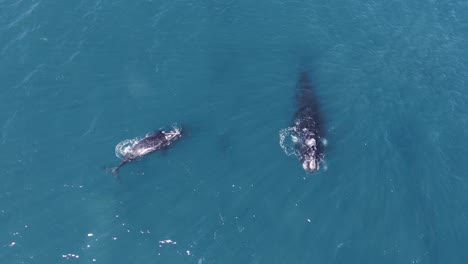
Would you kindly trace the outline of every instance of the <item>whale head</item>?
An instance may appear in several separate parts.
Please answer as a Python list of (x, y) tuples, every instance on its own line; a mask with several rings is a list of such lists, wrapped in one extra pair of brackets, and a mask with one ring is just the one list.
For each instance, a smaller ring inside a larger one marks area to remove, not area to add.
[(318, 140), (315, 135), (311, 133), (306, 133), (308, 134), (303, 135), (303, 140), (300, 145), (300, 158), (302, 162), (303, 169), (309, 172), (314, 172), (320, 169), (321, 156), (318, 150)]
[(171, 142), (179, 138), (180, 137), (182, 132), (180, 128), (175, 127), (171, 130), (167, 131), (163, 131), (164, 137), (165, 138), (167, 142)]

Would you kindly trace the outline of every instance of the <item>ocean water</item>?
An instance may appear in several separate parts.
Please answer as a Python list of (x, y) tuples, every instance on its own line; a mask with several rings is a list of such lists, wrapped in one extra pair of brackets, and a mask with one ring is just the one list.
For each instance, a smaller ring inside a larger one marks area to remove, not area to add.
[[(468, 3), (464, 1), (379, 1), (375, 0), (249, 1), (220, 0), (178, 1), (96, 1), (0, 0), (0, 263), (398, 263), (468, 263)], [(294, 112), (294, 88), (301, 70), (308, 71), (323, 113), (328, 144), (325, 154), (327, 168), (313, 174), (305, 173), (297, 159), (286, 156), (279, 144), (279, 131), (290, 125)], [(165, 153), (156, 153), (122, 167), (120, 185), (104, 168), (120, 163), (113, 150), (118, 143), (176, 123), (187, 128), (185, 136)]]

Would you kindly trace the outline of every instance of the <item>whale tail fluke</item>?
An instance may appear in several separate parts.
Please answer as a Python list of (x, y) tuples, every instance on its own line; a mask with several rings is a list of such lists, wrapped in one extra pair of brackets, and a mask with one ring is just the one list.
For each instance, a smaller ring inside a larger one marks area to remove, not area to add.
[(118, 177), (118, 171), (120, 167), (119, 165), (118, 167), (116, 167), (110, 168), (110, 172), (115, 176)]
[(121, 165), (120, 165), (116, 167), (104, 167), (104, 168), (107, 173), (112, 173), (117, 182), (120, 183), (120, 177), (118, 173), (119, 169), (120, 169)]
[(120, 179), (120, 175), (119, 177), (118, 172), (121, 166), (119, 166), (111, 168), (111, 171), (114, 176), (115, 180), (119, 183), (121, 182)]
[(128, 162), (130, 161), (129, 159), (125, 159), (116, 167), (111, 168), (110, 170), (115, 177), (116, 181), (120, 183), (120, 178), (118, 174), (119, 169)]

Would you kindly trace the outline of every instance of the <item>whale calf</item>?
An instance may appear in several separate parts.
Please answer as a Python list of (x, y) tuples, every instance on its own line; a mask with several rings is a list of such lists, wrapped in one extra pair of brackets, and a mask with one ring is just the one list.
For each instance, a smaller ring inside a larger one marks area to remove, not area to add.
[[(310, 172), (314, 172), (320, 169), (320, 165), (323, 161), (324, 157), (323, 150), (323, 131), (322, 120), (319, 109), (317, 99), (315, 95), (307, 73), (301, 71), (296, 89), (296, 108), (297, 110), (294, 116), (292, 126), (282, 130), (280, 133), (280, 144), (288, 155), (294, 155), (298, 157), (302, 163), (303, 169)], [(292, 147), (288, 150), (284, 143), (285, 136), (290, 136), (292, 141)]]
[(167, 131), (163, 130), (159, 130), (154, 132), (147, 135), (141, 139), (130, 140), (124, 141), (120, 143), (116, 146), (116, 153), (122, 154), (123, 156), (121, 163), (118, 166), (111, 169), (112, 173), (117, 176), (118, 172), (121, 167), (127, 163), (143, 157), (149, 154), (158, 150), (165, 149), (174, 142), (181, 137), (182, 133), (182, 129), (175, 127), (171, 128), (173, 129)]

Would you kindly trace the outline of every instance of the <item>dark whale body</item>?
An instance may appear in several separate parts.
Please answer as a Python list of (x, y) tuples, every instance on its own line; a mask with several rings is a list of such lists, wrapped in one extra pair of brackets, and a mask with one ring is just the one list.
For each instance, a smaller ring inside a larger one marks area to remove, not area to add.
[(322, 119), (320, 114), (318, 102), (308, 76), (307, 72), (301, 72), (299, 78), (296, 89), (296, 102), (297, 110), (294, 116), (293, 125), (293, 131), (292, 135), (295, 139), (295, 147), (298, 154), (297, 154), (302, 163), (303, 167), (306, 171), (313, 172), (320, 168), (320, 164), (323, 160), (323, 145), (322, 138), (324, 135)]
[(118, 171), (121, 167), (127, 163), (140, 158), (155, 151), (167, 148), (171, 144), (179, 138), (181, 137), (181, 130), (178, 128), (174, 128), (169, 131), (159, 130), (153, 133), (146, 136), (140, 140), (128, 150), (121, 163), (116, 167), (111, 170), (114, 175), (117, 175)]

